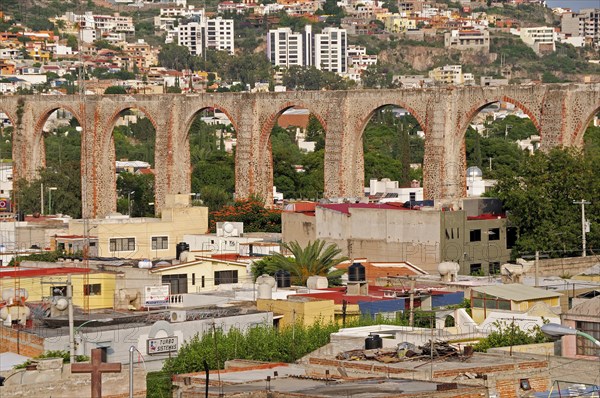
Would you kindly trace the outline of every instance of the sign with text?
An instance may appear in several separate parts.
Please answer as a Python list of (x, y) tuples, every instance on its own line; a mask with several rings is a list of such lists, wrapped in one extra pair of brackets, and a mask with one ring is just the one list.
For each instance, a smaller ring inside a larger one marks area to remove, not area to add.
[(168, 305), (169, 301), (169, 291), (170, 285), (160, 285), (158, 286), (145, 286), (144, 293), (144, 306), (164, 306)]
[(178, 339), (175, 335), (171, 337), (169, 337), (150, 339), (147, 340), (147, 354), (152, 355), (156, 354), (160, 354), (172, 352), (176, 352), (178, 349)]

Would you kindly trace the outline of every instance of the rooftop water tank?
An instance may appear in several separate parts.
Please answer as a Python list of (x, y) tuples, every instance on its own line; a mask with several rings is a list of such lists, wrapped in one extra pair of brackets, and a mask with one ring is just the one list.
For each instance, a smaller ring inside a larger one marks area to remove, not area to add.
[(328, 281), (327, 277), (323, 276), (314, 275), (307, 278), (307, 287), (310, 289), (327, 289), (328, 287)]
[(153, 267), (153, 266), (152, 262), (148, 259), (143, 259), (138, 262), (138, 268), (143, 269), (149, 269)]

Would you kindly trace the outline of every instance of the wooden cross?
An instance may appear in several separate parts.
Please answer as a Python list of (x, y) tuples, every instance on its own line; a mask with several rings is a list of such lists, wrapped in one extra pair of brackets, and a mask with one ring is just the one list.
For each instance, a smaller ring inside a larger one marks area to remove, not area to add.
[(91, 373), (91, 398), (102, 398), (102, 373), (121, 373), (121, 363), (106, 363), (102, 362), (102, 349), (91, 349), (91, 363), (75, 363), (71, 365), (71, 373)]

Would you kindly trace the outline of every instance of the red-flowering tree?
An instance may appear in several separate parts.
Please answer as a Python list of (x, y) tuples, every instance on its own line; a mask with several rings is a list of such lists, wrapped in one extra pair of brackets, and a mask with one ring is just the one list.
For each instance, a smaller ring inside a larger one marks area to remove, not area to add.
[(263, 201), (256, 197), (245, 198), (247, 199), (236, 200), (233, 205), (227, 205), (217, 211), (211, 212), (209, 218), (210, 228), (212, 232), (216, 232), (216, 222), (235, 221), (244, 223), (244, 232), (281, 232), (281, 211), (276, 209), (271, 209), (265, 208)]

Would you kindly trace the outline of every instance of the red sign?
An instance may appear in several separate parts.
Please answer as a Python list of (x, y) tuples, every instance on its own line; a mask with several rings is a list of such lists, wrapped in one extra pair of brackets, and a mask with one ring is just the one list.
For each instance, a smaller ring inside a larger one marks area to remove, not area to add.
[(0, 199), (0, 211), (10, 211), (10, 200), (8, 199)]

